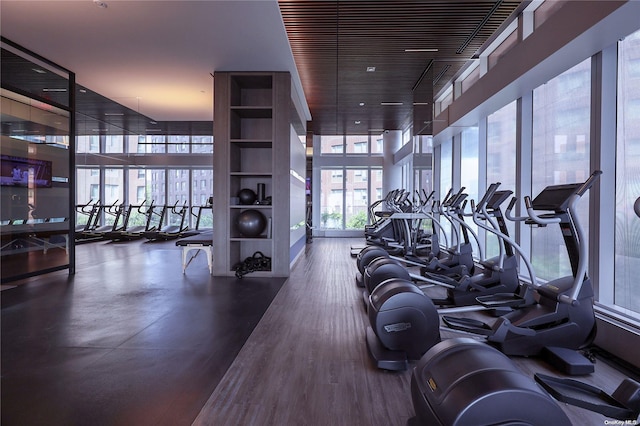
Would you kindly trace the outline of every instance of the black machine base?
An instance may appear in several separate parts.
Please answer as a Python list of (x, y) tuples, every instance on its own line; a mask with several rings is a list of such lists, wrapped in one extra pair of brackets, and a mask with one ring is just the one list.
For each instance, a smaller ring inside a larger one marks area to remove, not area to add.
[(598, 388), (576, 380), (553, 377), (535, 373), (534, 378), (546, 391), (559, 401), (599, 413), (611, 418), (628, 421), (632, 424), (636, 424), (640, 411), (640, 384), (630, 379), (625, 379), (610, 396)]
[(585, 375), (593, 373), (595, 369), (594, 364), (577, 350), (559, 347), (545, 347), (541, 353), (543, 359), (557, 370), (568, 375), (576, 376), (579, 375)]
[(366, 334), (366, 342), (369, 353), (378, 368), (386, 370), (397, 371), (402, 371), (407, 370), (409, 365), (407, 356), (405, 352), (390, 350), (384, 347), (380, 342), (374, 331), (371, 327), (367, 327)]

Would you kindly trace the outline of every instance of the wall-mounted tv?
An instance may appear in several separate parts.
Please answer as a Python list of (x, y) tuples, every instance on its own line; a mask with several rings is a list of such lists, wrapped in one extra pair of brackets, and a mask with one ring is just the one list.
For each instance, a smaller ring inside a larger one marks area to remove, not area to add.
[(5, 186), (33, 187), (50, 188), (52, 185), (52, 162), (47, 160), (43, 160), (31, 158), (27, 158), (2, 154), (0, 157), (0, 185)]

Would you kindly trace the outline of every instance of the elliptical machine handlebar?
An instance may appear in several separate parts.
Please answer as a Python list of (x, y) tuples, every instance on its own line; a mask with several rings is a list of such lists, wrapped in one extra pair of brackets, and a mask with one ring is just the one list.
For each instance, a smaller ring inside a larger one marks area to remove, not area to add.
[(498, 188), (502, 184), (499, 182), (490, 184), (481, 200), (477, 204), (475, 208), (473, 208), (473, 201), (472, 204), (472, 209), (479, 213), (483, 212), (483, 210), (488, 202), (489, 199), (494, 195)]
[(505, 217), (509, 220), (515, 222), (523, 221), (527, 219), (527, 217), (525, 217), (513, 216), (511, 213), (517, 202), (518, 198), (513, 196), (505, 212)]
[(536, 223), (542, 226), (547, 226), (545, 225), (560, 223), (562, 218), (558, 217), (547, 217), (538, 215), (535, 211), (533, 205), (532, 201), (530, 196), (525, 196), (524, 199), (526, 209), (530, 219)]
[(599, 178), (603, 171), (599, 170), (595, 170), (589, 177), (576, 191), (576, 195), (580, 196), (580, 197), (584, 195), (595, 183)]

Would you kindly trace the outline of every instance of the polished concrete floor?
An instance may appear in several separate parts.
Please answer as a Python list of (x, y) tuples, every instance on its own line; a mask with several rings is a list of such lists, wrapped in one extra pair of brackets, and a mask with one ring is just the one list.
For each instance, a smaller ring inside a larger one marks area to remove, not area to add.
[(70, 278), (66, 270), (30, 279), (16, 287), (5, 286), (1, 294), (1, 425), (188, 425), (193, 421), (283, 284), (285, 279), (259, 279), (248, 276), (243, 279), (210, 277), (204, 254), (199, 255), (183, 275), (181, 267), (181, 251), (172, 241), (156, 243), (135, 241), (126, 243), (94, 243), (77, 246), (77, 273)]

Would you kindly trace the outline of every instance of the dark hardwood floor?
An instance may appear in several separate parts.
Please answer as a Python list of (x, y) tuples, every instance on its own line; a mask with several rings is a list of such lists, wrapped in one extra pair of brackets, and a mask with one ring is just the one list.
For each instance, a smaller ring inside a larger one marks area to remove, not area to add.
[[(360, 289), (354, 283), (356, 268), (354, 259), (350, 257), (350, 245), (362, 244), (362, 240), (316, 238), (296, 265), (288, 281), (279, 293), (196, 419), (194, 425), (376, 425), (384, 426), (403, 425), (414, 415), (410, 389), (411, 369), (403, 372), (387, 372), (377, 369), (369, 358), (365, 343), (365, 329), (369, 322), (363, 307)], [(603, 362), (597, 362), (595, 374), (577, 379), (601, 387), (610, 394), (625, 376)], [(580, 408), (560, 404), (575, 425), (603, 425), (608, 418)], [(514, 359), (529, 377), (537, 372), (561, 376), (536, 359)], [(442, 330), (442, 338), (461, 337), (459, 333)]]
[[(315, 239), (296, 263), (288, 280), (247, 278), (241, 279), (210, 277), (205, 259), (201, 254), (182, 275), (181, 252), (173, 243), (94, 243), (78, 246), (77, 274), (70, 279), (64, 271), (30, 279), (26, 284), (2, 292), (2, 425), (307, 425), (404, 425), (414, 414), (410, 391), (411, 370), (395, 373), (378, 370), (369, 359), (365, 343), (365, 329), (369, 322), (363, 308), (360, 289), (354, 285), (355, 261), (350, 255), (349, 246), (362, 243), (361, 239)], [(605, 362), (597, 362), (595, 374), (577, 378), (611, 393), (625, 376)], [(563, 404), (562, 408), (576, 425), (601, 425), (610, 420), (601, 415)], [(536, 372), (559, 375), (536, 359), (513, 359), (528, 376)], [(443, 339), (460, 335), (443, 329)]]
[(183, 276), (181, 265), (181, 251), (173, 241), (156, 243), (135, 241), (126, 243), (91, 243), (77, 246), (77, 274), (71, 278), (63, 271), (32, 278), (2, 292), (1, 355), (1, 425), (187, 425), (192, 422), (281, 287), (285, 279), (225, 278), (210, 276), (204, 255), (199, 255)]

